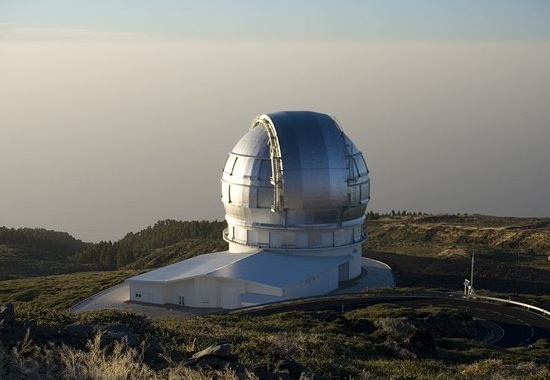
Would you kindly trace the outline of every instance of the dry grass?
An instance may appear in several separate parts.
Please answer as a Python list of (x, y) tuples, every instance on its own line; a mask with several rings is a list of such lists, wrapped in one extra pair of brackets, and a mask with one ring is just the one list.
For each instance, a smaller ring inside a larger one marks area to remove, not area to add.
[[(153, 370), (143, 363), (143, 350), (128, 347), (124, 342), (118, 342), (111, 346), (103, 346), (100, 333), (88, 342), (87, 350), (78, 350), (67, 346), (42, 348), (34, 345), (28, 336), (9, 352), (0, 344), (0, 379), (5, 380), (34, 379), (85, 380), (128, 380), (183, 379), (204, 380), (208, 379), (235, 380), (239, 379), (239, 375), (230, 369), (219, 371), (194, 370), (180, 364), (158, 372)], [(254, 380), (258, 379), (253, 373), (245, 372), (245, 380)]]
[(460, 374), (467, 378), (478, 379), (509, 380), (523, 380), (525, 379), (536, 380), (550, 379), (550, 369), (546, 366), (542, 366), (532, 362), (526, 362), (517, 364), (507, 364), (498, 359), (488, 359), (471, 364), (460, 366)]
[(95, 294), (100, 291), (120, 283), (125, 279), (139, 273), (134, 270), (122, 271), (84, 272), (69, 274), (27, 278), (0, 281), (0, 305), (10, 301), (18, 308), (26, 304), (39, 305), (44, 308), (55, 310), (66, 309), (80, 301)]
[(111, 347), (103, 347), (101, 343), (101, 336), (97, 335), (94, 339), (89, 341), (86, 351), (78, 350), (64, 345), (60, 347), (40, 347), (33, 345), (28, 336), (8, 353), (3, 350), (0, 356), (3, 360), (1, 367), (3, 371), (1, 379), (55, 379), (88, 380), (96, 379), (113, 380), (136, 379), (156, 379), (156, 373), (143, 364), (141, 355), (139, 351), (128, 347), (122, 343), (116, 343)]
[(166, 373), (166, 377), (162, 377), (171, 380), (210, 380), (214, 379), (225, 380), (259, 380), (259, 378), (254, 374), (246, 371), (244, 379), (235, 372), (231, 370), (218, 371), (214, 370), (215, 371), (194, 370), (184, 366), (178, 366), (178, 367), (171, 369)]
[[(142, 326), (147, 322), (118, 313), (108, 313), (89, 315), (86, 323), (120, 323), (124, 321), (136, 331), (153, 333), (162, 349), (162, 355), (167, 361), (153, 369), (145, 363), (145, 346), (130, 348), (123, 342), (106, 346), (100, 334), (89, 340), (85, 349), (77, 349), (57, 341), (57, 345), (33, 343), (28, 335), (9, 351), (0, 345), (0, 380), (29, 379), (105, 379), (109, 380), (128, 379), (186, 379), (255, 380), (278, 375), (271, 372), (279, 360), (293, 360), (318, 374), (332, 378), (361, 379), (511, 379), (534, 380), (550, 378), (547, 362), (548, 344), (542, 341), (528, 348), (501, 350), (463, 339), (438, 339), (437, 357), (418, 359), (407, 344), (403, 344), (405, 337), (415, 329), (415, 324), (403, 317), (392, 307), (385, 313), (378, 308), (372, 311), (378, 318), (372, 318), (377, 330), (370, 334), (354, 333), (337, 320), (330, 322), (325, 321), (326, 313), (293, 312), (263, 317), (212, 316), (197, 318), (147, 321), (154, 326)], [(191, 368), (185, 365), (186, 360), (172, 359), (170, 353), (175, 350), (188, 354), (205, 348), (213, 342), (230, 342), (239, 361), (223, 370), (210, 370)], [(346, 315), (362, 317), (366, 315), (355, 312)], [(427, 312), (421, 309), (414, 322)], [(499, 357), (499, 361), (486, 358)]]

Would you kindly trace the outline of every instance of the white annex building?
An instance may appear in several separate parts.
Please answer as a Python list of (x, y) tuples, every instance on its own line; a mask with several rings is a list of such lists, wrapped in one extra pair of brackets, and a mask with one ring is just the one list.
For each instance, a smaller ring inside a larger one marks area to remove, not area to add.
[(361, 272), (361, 246), (367, 237), (363, 227), (370, 189), (367, 167), (360, 151), (343, 132), (335, 120), (326, 114), (304, 111), (290, 111), (259, 116), (229, 154), (222, 175), (222, 200), (226, 213), (227, 228), (222, 235), (229, 244), (229, 251), (202, 255), (146, 273), (128, 279), (130, 300), (162, 305), (167, 304), (231, 309), (251, 305), (324, 294), (338, 288), (339, 283), (359, 276)]

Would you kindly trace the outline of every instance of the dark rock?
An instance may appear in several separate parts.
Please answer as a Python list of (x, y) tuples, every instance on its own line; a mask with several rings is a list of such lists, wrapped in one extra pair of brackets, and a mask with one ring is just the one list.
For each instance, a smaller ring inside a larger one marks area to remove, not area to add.
[(364, 334), (368, 335), (375, 331), (376, 327), (375, 327), (374, 323), (366, 319), (349, 319), (343, 315), (337, 314), (332, 314), (324, 318), (324, 322), (329, 323), (335, 324), (340, 327), (344, 329), (348, 333), (356, 333)]
[(326, 378), (311, 371), (305, 371), (301, 373), (299, 380), (325, 380)]
[(100, 331), (102, 334), (102, 341), (106, 344), (112, 344), (116, 342), (125, 342), (130, 347), (139, 347), (139, 341), (136, 335), (129, 326), (122, 325), (110, 325), (103, 327)]
[(237, 356), (232, 354), (231, 349), (231, 345), (227, 343), (220, 343), (222, 344), (213, 345), (201, 351), (195, 353), (187, 360), (183, 359), (181, 362), (185, 365), (192, 368), (221, 370), (229, 368), (236, 370), (238, 365)]
[(170, 360), (176, 362), (180, 362), (188, 358), (186, 356), (182, 351), (176, 350), (171, 350), (169, 354), (169, 356)]
[(158, 342), (154, 337), (148, 337), (145, 342), (145, 345), (146, 349), (148, 352), (161, 353), (163, 350), (159, 343)]
[(406, 337), (404, 341), (407, 346), (408, 350), (416, 354), (420, 357), (426, 358), (435, 356), (436, 348), (435, 340), (429, 332), (423, 329), (416, 329)]
[[(163, 355), (163, 351), (161, 347), (155, 338), (150, 337), (146, 340), (143, 353), (143, 362), (151, 368), (157, 370), (166, 369), (169, 365), (169, 360)], [(180, 356), (183, 357), (183, 355)]]
[(128, 346), (133, 347), (139, 347), (139, 340), (130, 327), (123, 325), (110, 325), (106, 326), (96, 325), (88, 325), (72, 324), (66, 326), (64, 329), (65, 333), (71, 338), (76, 339), (92, 339), (97, 333), (101, 334), (102, 344), (105, 345), (110, 345), (116, 342), (121, 342), (125, 341)]
[(194, 366), (194, 368), (213, 370), (222, 370), (226, 369), (229, 365), (230, 364), (226, 361), (217, 357), (212, 357), (204, 359), (203, 359), (197, 362)]
[(104, 333), (124, 333), (133, 332), (132, 328), (128, 326), (120, 324), (113, 324), (111, 325), (104, 326), (99, 329), (99, 330)]
[(66, 334), (73, 338), (90, 338), (94, 336), (97, 332), (96, 326), (90, 325), (70, 324), (65, 327), (64, 330)]
[(350, 320), (344, 316), (339, 314), (331, 314), (324, 319), (324, 322), (330, 323), (334, 323), (338, 325), (347, 329), (351, 328), (352, 324)]
[(192, 355), (191, 359), (196, 359), (200, 360), (214, 357), (223, 358), (233, 357), (231, 350), (231, 345), (227, 343), (223, 343), (221, 344), (213, 345), (207, 348)]
[(139, 341), (136, 335), (132, 332), (117, 332), (113, 333), (107, 333), (102, 336), (110, 343), (121, 342), (123, 342), (129, 346), (129, 347), (133, 347), (135, 348), (139, 346)]
[(0, 322), (2, 322), (2, 326), (6, 326), (15, 324), (15, 316), (14, 305), (10, 303), (7, 303), (0, 307)]
[[(9, 326), (9, 328), (5, 328), (1, 322), (0, 324), (0, 345), (3, 345), (7, 349), (17, 345), (24, 337), (27, 329), (21, 326), (13, 325), (15, 326)], [(2, 329), (2, 325), (4, 328), (6, 329)]]
[(276, 363), (274, 367), (274, 373), (279, 374), (286, 374), (295, 379), (299, 379), (302, 375), (302, 373), (306, 372), (310, 372), (308, 368), (292, 360), (288, 359), (284, 359)]
[(356, 333), (360, 333), (368, 335), (372, 334), (376, 329), (376, 328), (373, 322), (367, 319), (357, 319), (352, 321), (352, 330)]

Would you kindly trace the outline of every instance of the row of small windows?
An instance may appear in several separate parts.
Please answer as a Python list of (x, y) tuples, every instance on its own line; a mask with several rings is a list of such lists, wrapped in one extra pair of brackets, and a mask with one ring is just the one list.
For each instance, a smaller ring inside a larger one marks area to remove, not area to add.
[(269, 247), (276, 248), (286, 248), (290, 249), (297, 248), (325, 248), (342, 246), (359, 242), (364, 239), (365, 235), (361, 226), (336, 231), (324, 232), (295, 233), (289, 232), (275, 232), (256, 230), (249, 230), (236, 226), (228, 227), (227, 238), (231, 241), (251, 246)]
[[(263, 179), (268, 180), (272, 175), (271, 161), (266, 159), (260, 159), (252, 157), (246, 157), (230, 154), (227, 159), (224, 169), (224, 173), (228, 174), (237, 178)], [(355, 179), (368, 175), (368, 169), (361, 153), (349, 158), (348, 164), (349, 168), (349, 179)]]
[(230, 154), (227, 159), (223, 172), (237, 178), (249, 178), (255, 180), (269, 180), (272, 174), (271, 165), (271, 160), (264, 160), (252, 157), (243, 157)]
[(273, 201), (273, 188), (269, 187), (245, 187), (238, 185), (233, 185), (223, 182), (222, 185), (222, 202), (252, 208), (270, 208)]
[[(250, 208), (270, 208), (273, 201), (273, 187), (250, 187), (222, 182), (222, 202)], [(369, 180), (363, 183), (351, 186), (348, 187), (349, 203), (350, 206), (356, 206), (364, 203), (370, 199), (370, 185)]]
[[(224, 170), (224, 175), (228, 175), (234, 179), (225, 178), (230, 182), (223, 182), (222, 187), (222, 201), (225, 203), (254, 208), (271, 208), (273, 201), (273, 188), (267, 184), (272, 174), (271, 161), (266, 159), (260, 159), (253, 157), (246, 157), (230, 154), (228, 157)], [(355, 183), (355, 181), (349, 183), (348, 204), (352, 206), (363, 204), (370, 199), (370, 186), (368, 181), (361, 183)], [(350, 157), (348, 161), (349, 169), (349, 180), (356, 180), (360, 178), (365, 179), (369, 172), (363, 157), (360, 153)], [(247, 187), (252, 183), (236, 183), (230, 184), (237, 179), (245, 179), (248, 181), (254, 181), (258, 180), (264, 182), (264, 187), (258, 186), (253, 186)]]

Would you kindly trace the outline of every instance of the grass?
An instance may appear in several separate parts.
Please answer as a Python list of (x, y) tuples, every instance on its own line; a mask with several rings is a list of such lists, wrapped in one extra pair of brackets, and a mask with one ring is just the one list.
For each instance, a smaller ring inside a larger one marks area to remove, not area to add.
[(31, 278), (0, 281), (0, 305), (10, 301), (17, 307), (23, 306), (27, 304), (33, 304), (40, 307), (55, 310), (61, 310), (66, 309), (84, 299), (95, 294), (100, 291), (120, 283), (125, 279), (138, 273), (138, 271), (121, 271), (87, 272), (52, 276), (35, 277)]
[[(175, 364), (170, 369), (162, 371), (155, 371), (143, 363), (142, 350), (128, 347), (124, 343), (116, 342), (113, 347), (106, 347), (101, 342), (101, 335), (97, 336), (88, 342), (87, 350), (78, 350), (65, 345), (58, 347), (41, 348), (35, 345), (27, 338), (10, 352), (6, 352), (5, 348), (0, 345), (0, 378), (7, 380), (23, 379), (96, 380), (122, 380), (189, 379), (203, 380), (215, 378), (222, 380), (237, 380), (238, 378), (235, 372), (230, 369), (219, 371), (212, 371), (194, 370), (184, 366)], [(253, 380), (259, 379), (252, 374), (247, 374), (246, 379)]]
[(540, 380), (547, 379), (550, 375), (550, 371), (546, 366), (536, 364), (532, 362), (526, 362), (519, 365), (510, 365), (504, 364), (500, 359), (486, 359), (475, 363), (462, 365), (453, 365), (443, 366), (438, 362), (433, 360), (421, 361), (422, 362), (412, 360), (395, 362), (396, 361), (378, 360), (366, 363), (366, 368), (358, 378), (366, 380), (371, 380), (383, 378), (390, 379), (398, 379), (431, 380), (435, 379), (456, 380), (468, 380), (472, 379), (487, 380)]
[[(129, 326), (143, 339), (148, 336), (155, 336), (167, 358), (175, 351), (184, 353), (195, 352), (215, 343), (230, 342), (242, 368), (237, 374), (235, 368), (219, 371), (191, 369), (178, 360), (169, 360), (167, 366), (155, 369), (146, 365), (143, 359), (143, 347), (130, 348), (119, 342), (109, 349), (101, 344), (100, 336), (90, 340), (84, 351), (65, 345), (35, 345), (30, 338), (23, 339), (15, 348), (9, 350), (0, 345), (0, 378), (9, 380), (23, 378), (88, 379), (207, 379), (262, 379), (281, 360), (292, 360), (321, 375), (331, 378), (358, 379), (526, 379), (543, 379), (550, 375), (547, 365), (548, 341), (539, 341), (530, 347), (504, 350), (466, 339), (444, 337), (436, 338), (435, 353), (429, 357), (419, 356), (407, 340), (407, 336), (422, 327), (421, 321), (438, 313), (456, 318), (457, 313), (442, 309), (425, 308), (416, 310), (389, 305), (376, 305), (365, 309), (346, 313), (347, 320), (352, 322), (367, 318), (376, 326), (374, 332), (355, 331), (338, 318), (326, 318), (335, 315), (328, 312), (291, 312), (259, 317), (228, 315), (214, 315), (183, 319), (179, 318), (164, 318), (152, 320), (129, 313), (114, 311), (106, 311), (68, 315), (68, 320), (59, 319), (57, 323), (121, 324)], [(34, 323), (43, 324), (38, 318)]]
[[(520, 289), (524, 293), (543, 295), (550, 293), (550, 269), (547, 263), (537, 265), (538, 256), (524, 254), (524, 260), (517, 263), (517, 255), (495, 248), (469, 245), (461, 246), (453, 246), (454, 251), (462, 251), (470, 253), (464, 256), (442, 255), (434, 251), (433, 245), (428, 245), (423, 248), (418, 244), (411, 252), (403, 253), (397, 253), (390, 251), (393, 247), (381, 250), (364, 249), (363, 255), (386, 263), (395, 271), (397, 286), (402, 287), (419, 287), (438, 288), (452, 290), (460, 290), (465, 278), (470, 278), (471, 262), (471, 253), (475, 251), (475, 263), (474, 274), (477, 288), (498, 292), (513, 293)], [(449, 246), (445, 252), (452, 251)]]
[[(550, 345), (544, 341), (537, 342), (529, 348), (499, 349), (462, 337), (452, 336), (453, 326), (461, 326), (469, 317), (461, 312), (444, 308), (426, 307), (414, 309), (392, 304), (379, 304), (344, 313), (345, 322), (334, 312), (293, 311), (266, 316), (226, 315), (214, 315), (190, 318), (168, 318), (150, 319), (144, 316), (120, 311), (109, 310), (71, 314), (66, 311), (68, 300), (75, 296), (68, 293), (66, 297), (56, 300), (64, 306), (53, 310), (46, 308), (55, 299), (37, 298), (35, 302), (19, 302), (16, 311), (18, 323), (30, 323), (35, 326), (48, 326), (56, 332), (73, 323), (98, 325), (119, 324), (130, 326), (142, 340), (153, 336), (162, 348), (165, 357), (170, 357), (171, 352), (195, 352), (218, 342), (230, 342), (244, 370), (238, 373), (228, 369), (221, 371), (194, 370), (177, 361), (170, 360), (166, 368), (154, 369), (145, 365), (141, 349), (120, 346), (107, 350), (94, 340), (89, 341), (87, 349), (81, 350), (55, 342), (55, 346), (46, 344), (37, 345), (28, 339), (22, 341), (12, 349), (0, 348), (0, 378), (11, 379), (25, 378), (88, 379), (145, 379), (178, 378), (261, 379), (281, 360), (293, 360), (321, 375), (331, 378), (373, 379), (378, 378), (415, 379), (450, 378), (457, 379), (484, 378), (541, 379), (548, 375), (547, 356)], [(432, 329), (436, 347), (433, 355), (426, 357), (418, 354), (406, 338), (419, 329)], [(58, 276), (40, 279), (58, 285), (78, 279), (82, 284), (79, 298), (97, 290), (86, 289), (94, 280), (84, 273), (74, 277)], [(129, 273), (95, 273), (95, 277), (106, 287)], [(357, 321), (371, 321), (375, 328), (373, 333), (352, 328)], [(428, 324), (435, 320), (441, 322), (445, 328)], [(68, 288), (60, 287), (60, 292), (67, 292)], [(487, 358), (498, 358), (499, 362), (492, 361)], [(36, 284), (45, 284), (37, 279)]]

